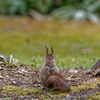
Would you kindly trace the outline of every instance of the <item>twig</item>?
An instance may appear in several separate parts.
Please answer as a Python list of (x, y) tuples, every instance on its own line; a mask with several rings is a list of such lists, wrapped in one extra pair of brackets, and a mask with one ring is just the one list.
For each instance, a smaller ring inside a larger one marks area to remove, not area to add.
[(56, 97), (52, 96), (48, 93), (46, 93), (50, 98), (51, 96), (51, 100), (52, 100), (54, 99), (52, 98), (57, 99)]

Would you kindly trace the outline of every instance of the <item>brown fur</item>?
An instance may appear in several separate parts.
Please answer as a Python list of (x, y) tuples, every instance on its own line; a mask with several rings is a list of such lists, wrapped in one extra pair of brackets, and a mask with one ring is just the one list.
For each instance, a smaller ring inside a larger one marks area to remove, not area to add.
[(52, 53), (50, 55), (48, 52), (48, 48), (46, 47), (47, 52), (45, 53), (47, 53), (46, 58), (45, 57), (44, 63), (40, 71), (40, 80), (42, 84), (45, 84), (45, 82), (44, 82), (46, 79), (48, 75), (56, 73), (59, 73), (59, 70), (57, 66), (56, 65), (56, 61), (55, 61), (53, 53), (54, 53), (53, 50), (53, 48), (51, 48)]
[(52, 74), (48, 76), (45, 81), (46, 81), (45, 84), (46, 87), (50, 87), (54, 88), (58, 90), (61, 90), (62, 92), (66, 92), (71, 90), (71, 87), (69, 82), (67, 81), (69, 80), (65, 80), (67, 79), (62, 76), (63, 75), (57, 74)]
[(60, 74), (58, 67), (56, 65), (56, 61), (55, 61), (53, 53), (54, 53), (52, 46), (51, 49), (52, 53), (50, 55), (48, 52), (48, 48), (46, 47), (47, 52), (46, 59), (45, 57), (44, 63), (40, 71), (40, 79), (41, 83), (45, 85), (47, 87), (52, 87), (59, 90), (64, 91), (62, 92), (70, 91), (70, 83), (61, 75)]

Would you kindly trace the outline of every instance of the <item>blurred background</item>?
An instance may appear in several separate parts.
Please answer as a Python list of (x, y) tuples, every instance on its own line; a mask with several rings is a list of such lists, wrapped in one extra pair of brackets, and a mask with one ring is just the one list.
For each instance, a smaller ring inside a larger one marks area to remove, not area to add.
[[(89, 1), (83, 0), (0, 0), (0, 13), (6, 15), (4, 14), (16, 15), (14, 14), (19, 15), (25, 16), (23, 15), (28, 15), (36, 17), (40, 18), (39, 17), (39, 13), (41, 16), (41, 18), (45, 17), (41, 15), (49, 15), (53, 17), (58, 19), (69, 20), (86, 20), (97, 23), (99, 21), (100, 13), (100, 0), (87, 0)], [(43, 20), (42, 18), (41, 20)]]
[(40, 68), (43, 63), (46, 54), (45, 47), (46, 45), (50, 51), (50, 46), (52, 45), (54, 49), (54, 53), (58, 68), (59, 67), (68, 67), (66, 68), (82, 66), (85, 67), (90, 67), (90, 68), (99, 60), (100, 54), (100, 49), (99, 51), (100, 45), (100, 0), (47, 0), (0, 0), (0, 54), (4, 54), (8, 56), (11, 54), (18, 60), (18, 64), (20, 64), (24, 63), (28, 65), (32, 66), (36, 68)]

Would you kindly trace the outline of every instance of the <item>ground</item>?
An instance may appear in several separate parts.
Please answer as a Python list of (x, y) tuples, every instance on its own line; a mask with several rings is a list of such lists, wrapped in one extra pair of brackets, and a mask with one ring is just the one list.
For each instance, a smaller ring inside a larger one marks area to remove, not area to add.
[[(61, 93), (63, 92), (52, 89), (49, 89), (44, 86), (40, 84), (39, 73), (39, 69), (35, 69), (31, 67), (33, 66), (27, 66), (24, 64), (21, 65), (16, 67), (17, 66), (7, 66), (3, 64), (1, 64), (0, 67), (0, 91), (1, 89), (0, 96), (0, 100), (32, 100), (36, 99), (39, 100), (49, 100), (50, 98), (54, 100), (56, 99), (61, 100), (59, 99), (66, 100), (75, 100), (79, 99), (84, 100), (99, 100), (100, 98), (100, 81), (99, 76), (97, 76), (93, 74), (94, 72), (88, 68), (83, 68), (82, 66), (74, 68), (74, 69), (61, 68), (60, 70), (64, 77), (66, 77), (67, 80), (68, 78), (71, 84), (71, 91), (69, 92)], [(96, 99), (97, 98), (99, 99)]]

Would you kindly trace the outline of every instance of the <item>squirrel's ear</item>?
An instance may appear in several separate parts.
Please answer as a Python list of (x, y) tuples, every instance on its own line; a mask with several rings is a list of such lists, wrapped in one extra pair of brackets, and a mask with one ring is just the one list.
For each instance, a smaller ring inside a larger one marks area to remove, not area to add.
[(51, 49), (52, 53), (50, 54), (53, 54), (54, 53), (53, 48), (51, 45)]
[(47, 54), (48, 56), (48, 48), (45, 46)]

